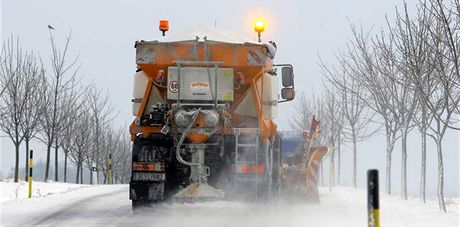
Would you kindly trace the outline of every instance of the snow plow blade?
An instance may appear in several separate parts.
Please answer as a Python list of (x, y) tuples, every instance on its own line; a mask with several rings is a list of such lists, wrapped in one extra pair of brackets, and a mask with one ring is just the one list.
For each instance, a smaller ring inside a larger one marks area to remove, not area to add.
[(313, 202), (319, 202), (318, 181), (318, 170), (320, 166), (323, 156), (329, 151), (329, 147), (314, 147), (310, 149), (310, 156), (308, 159), (305, 184), (305, 195), (306, 193), (308, 199)]
[(283, 163), (283, 167), (281, 170), (281, 174), (283, 182), (283, 188), (284, 194), (292, 197), (299, 198), (304, 198), (306, 201), (315, 203), (319, 202), (318, 183), (318, 170), (320, 166), (323, 156), (329, 151), (329, 147), (311, 147), (309, 154), (310, 154), (306, 162), (294, 166), (287, 163)]

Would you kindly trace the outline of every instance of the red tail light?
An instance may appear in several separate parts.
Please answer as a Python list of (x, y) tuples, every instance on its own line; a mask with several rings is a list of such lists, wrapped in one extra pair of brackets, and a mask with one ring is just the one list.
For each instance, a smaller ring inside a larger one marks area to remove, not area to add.
[(233, 170), (231, 171), (236, 171), (236, 173), (249, 174), (261, 174), (265, 173), (265, 166), (262, 164), (257, 165), (253, 164), (237, 164), (239, 165), (234, 165), (231, 169)]
[(259, 173), (260, 174), (265, 172), (265, 170), (264, 165), (258, 165), (258, 168), (257, 173)]
[(248, 173), (248, 168), (246, 164), (243, 164), (241, 167), (241, 173)]

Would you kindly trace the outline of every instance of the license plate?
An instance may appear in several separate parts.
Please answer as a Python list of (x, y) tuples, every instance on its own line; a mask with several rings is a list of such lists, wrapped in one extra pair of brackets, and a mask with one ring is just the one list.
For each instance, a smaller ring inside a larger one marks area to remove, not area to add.
[(165, 180), (165, 174), (163, 173), (144, 173), (134, 172), (133, 175), (132, 179), (135, 181), (161, 181)]

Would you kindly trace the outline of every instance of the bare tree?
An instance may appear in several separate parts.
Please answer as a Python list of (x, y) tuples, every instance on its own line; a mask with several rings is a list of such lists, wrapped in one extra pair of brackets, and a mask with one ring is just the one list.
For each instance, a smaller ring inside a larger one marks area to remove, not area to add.
[(28, 132), (29, 129), (25, 129), (24, 121), (29, 113), (29, 107), (33, 101), (33, 92), (32, 88), (36, 85), (36, 80), (37, 76), (35, 67), (36, 59), (34, 53), (23, 51), (20, 46), (19, 39), (15, 39), (11, 36), (8, 40), (4, 41), (2, 49), (0, 71), (0, 83), (5, 84), (4, 93), (1, 97), (0, 108), (0, 127), (5, 134), (11, 139), (15, 147), (15, 160), (14, 181), (18, 183), (19, 159), (19, 148), (25, 137), (24, 132)]
[[(114, 117), (114, 109), (113, 105), (109, 102), (109, 95), (108, 90), (104, 93), (93, 85), (88, 89), (87, 96), (88, 102), (91, 113), (94, 123), (94, 127), (93, 140), (92, 155), (87, 157), (91, 157), (88, 164), (91, 167), (92, 162), (95, 162), (97, 171), (97, 176), (99, 176), (100, 163), (106, 161), (106, 157), (101, 154), (105, 152), (102, 149), (101, 143), (104, 142), (102, 135), (105, 128), (109, 127), (109, 123)], [(90, 180), (92, 183), (92, 174)]]
[(340, 104), (338, 100), (335, 96), (335, 91), (332, 89), (326, 91), (323, 95), (324, 108), (321, 129), (326, 129), (325, 131), (321, 130), (321, 136), (326, 138), (325, 140), (327, 141), (325, 145), (331, 146), (333, 148), (328, 155), (330, 159), (330, 180), (333, 187), (335, 184), (335, 156), (337, 155), (338, 168), (337, 179), (340, 184), (340, 167), (341, 163), (340, 156), (340, 142), (341, 133), (343, 125), (343, 112), (339, 108)]
[(43, 118), (45, 107), (44, 103), (47, 87), (47, 85), (43, 67), (37, 63), (35, 56), (31, 53), (32, 56), (29, 58), (24, 66), (24, 73), (25, 79), (21, 82), (25, 84), (25, 89), (30, 91), (30, 95), (29, 98), (25, 104), (26, 112), (21, 122), (21, 128), (24, 135), (25, 149), (25, 180), (28, 181), (29, 167), (29, 159), (30, 142), (36, 135), (39, 131), (40, 122)]
[(384, 67), (382, 71), (380, 68), (383, 62), (385, 66), (391, 66), (388, 62), (388, 58), (384, 58), (379, 52), (370, 38), (370, 33), (366, 33), (352, 26), (352, 30), (354, 38), (348, 47), (348, 52), (346, 57), (348, 57), (347, 66), (352, 73), (349, 74), (362, 85), (364, 91), (357, 94), (364, 104), (379, 116), (380, 123), (384, 126), (385, 130), (386, 144), (386, 192), (391, 195), (391, 178), (392, 154), (396, 142), (398, 138), (397, 133), (400, 126), (395, 101), (392, 94), (395, 90), (393, 86), (394, 82), (383, 74), (394, 74), (396, 73), (392, 67)]
[[(400, 23), (404, 25), (405, 30), (398, 29), (399, 34), (403, 34), (398, 37), (404, 48), (410, 50), (402, 53), (414, 53), (408, 57), (413, 61), (404, 64), (409, 68), (409, 73), (404, 74), (406, 80), (410, 81), (416, 93), (422, 109), (422, 112), (427, 111), (433, 116), (433, 122), (427, 125), (427, 121), (422, 121), (422, 128), (427, 127), (430, 129), (430, 133), (426, 133), (436, 142), (438, 161), (438, 188), (437, 192), (440, 210), (446, 211), (444, 199), (444, 171), (442, 147), (442, 141), (447, 128), (458, 129), (452, 126), (457, 122), (453, 116), (455, 112), (458, 112), (458, 106), (460, 99), (458, 81), (459, 75), (458, 64), (458, 50), (457, 48), (459, 35), (458, 30), (459, 19), (458, 10), (458, 1), (455, 2), (454, 7), (450, 8), (448, 4), (441, 1), (432, 1), (428, 4), (424, 1), (421, 2), (418, 14), (415, 19), (410, 19), (406, 9), (403, 19), (398, 18)], [(421, 184), (422, 194), (424, 200), (425, 169), (424, 164), (425, 154), (422, 150), (422, 180)], [(420, 52), (428, 56), (420, 56)], [(422, 144), (426, 141), (422, 137)], [(427, 58), (426, 63), (422, 57)], [(424, 68), (430, 69), (428, 73)]]
[(113, 154), (113, 170), (115, 179), (121, 183), (125, 183), (129, 182), (131, 175), (131, 143), (129, 137), (126, 135), (124, 127), (122, 127), (115, 131), (116, 137), (118, 141)]
[[(444, 57), (447, 57), (447, 60), (451, 63), (450, 68), (453, 72), (453, 76), (450, 78), (452, 83), (458, 88), (460, 85), (460, 52), (459, 54), (460, 36), (459, 32), (460, 30), (460, 0), (449, 1), (445, 1), (439, 0), (429, 1), (429, 5), (425, 0), (420, 2), (421, 6), (421, 11), (427, 11), (435, 17), (440, 29), (440, 33), (430, 33), (434, 36), (440, 38), (439, 35), (443, 37), (439, 39), (446, 48)], [(424, 21), (426, 26), (430, 27), (429, 21)], [(457, 109), (458, 112), (458, 106)]]
[(303, 131), (309, 128), (310, 128), (310, 124), (313, 114), (315, 111), (313, 108), (312, 99), (315, 99), (313, 98), (307, 98), (306, 94), (305, 93), (301, 93), (295, 104), (295, 109), (296, 109), (294, 117), (291, 119), (289, 123), (291, 128), (298, 131)]
[(94, 123), (88, 111), (88, 107), (84, 106), (78, 110), (77, 117), (74, 121), (73, 125), (74, 131), (71, 138), (71, 148), (69, 152), (69, 160), (75, 165), (77, 170), (76, 175), (76, 183), (83, 183), (83, 167), (86, 156), (91, 155), (89, 151), (92, 145), (92, 139), (91, 141), (93, 131)]
[(345, 55), (342, 54), (337, 57), (339, 64), (339, 69), (336, 67), (329, 67), (323, 62), (321, 63), (321, 67), (325, 76), (330, 84), (331, 85), (336, 88), (339, 93), (341, 101), (339, 106), (344, 115), (345, 123), (342, 129), (343, 131), (344, 138), (352, 143), (353, 147), (353, 186), (357, 188), (357, 142), (362, 141), (373, 135), (378, 130), (372, 129), (370, 124), (374, 115), (374, 114), (365, 104), (362, 99), (364, 90), (363, 85), (352, 76), (353, 70), (349, 68), (349, 63)]
[[(51, 73), (50, 88), (46, 100), (47, 111), (41, 124), (42, 130), (40, 139), (47, 145), (47, 158), (45, 172), (45, 180), (48, 180), (49, 176), (49, 170), (51, 154), (51, 149), (54, 145), (55, 151), (55, 155), (54, 159), (55, 163), (55, 181), (58, 181), (58, 159), (59, 137), (59, 131), (66, 116), (69, 112), (65, 109), (63, 109), (63, 104), (64, 94), (69, 90), (74, 88), (76, 84), (76, 76), (79, 68), (76, 65), (78, 58), (71, 59), (69, 60), (68, 52), (71, 38), (71, 33), (67, 36), (63, 49), (59, 48), (55, 41), (53, 32), (50, 28), (51, 51), (52, 49), (51, 58)], [(71, 92), (66, 93), (71, 95)]]
[(75, 149), (75, 144), (72, 140), (72, 137), (75, 132), (77, 126), (75, 120), (79, 118), (84, 111), (81, 110), (88, 111), (88, 107), (86, 107), (87, 102), (85, 97), (83, 95), (86, 88), (79, 89), (71, 89), (64, 92), (63, 97), (61, 101), (62, 105), (61, 105), (64, 110), (65, 114), (62, 115), (62, 119), (59, 130), (59, 137), (61, 138), (59, 141), (59, 147), (61, 147), (64, 154), (64, 182), (67, 182), (67, 172), (68, 160), (69, 152)]
[[(426, 149), (426, 135), (427, 127), (430, 122), (430, 115), (427, 114), (426, 107), (420, 99), (420, 93), (414, 86), (413, 81), (407, 78), (413, 78), (424, 83), (423, 88), (424, 92), (431, 93), (435, 85), (430, 79), (434, 66), (433, 52), (430, 47), (428, 30), (424, 25), (427, 21), (432, 21), (432, 17), (423, 10), (419, 10), (416, 19), (410, 19), (408, 13), (407, 6), (405, 3), (404, 8), (404, 12), (402, 15), (397, 9), (396, 16), (396, 22), (394, 26), (389, 25), (390, 37), (390, 42), (394, 48), (389, 48), (384, 42), (380, 42), (379, 45), (385, 54), (386, 58), (391, 59), (391, 65), (398, 68), (399, 74), (389, 75), (398, 89), (397, 97), (396, 99), (400, 117), (403, 151), (402, 197), (407, 199), (405, 160), (405, 148), (407, 137), (407, 133), (411, 128), (411, 122), (415, 122), (421, 133), (422, 146), (421, 171), (421, 196), (423, 201), (425, 201)], [(416, 114), (415, 107), (417, 107), (421, 114)]]
[(74, 133), (76, 128), (75, 119), (77, 119), (77, 110), (73, 110), (69, 116), (65, 119), (63, 123), (67, 126), (61, 132), (62, 139), (60, 141), (60, 148), (61, 146), (63, 153), (64, 151), (64, 176), (63, 181), (67, 183), (67, 173), (68, 161), (69, 153), (74, 150), (76, 149), (72, 139)]

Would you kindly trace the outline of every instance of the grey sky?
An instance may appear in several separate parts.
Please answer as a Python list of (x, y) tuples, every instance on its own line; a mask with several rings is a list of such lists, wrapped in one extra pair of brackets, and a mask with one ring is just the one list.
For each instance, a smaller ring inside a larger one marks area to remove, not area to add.
[[(377, 31), (385, 24), (385, 13), (393, 18), (395, 5), (401, 5), (401, 1), (379, 0), (346, 0), (252, 1), (245, 0), (223, 1), (157, 1), (85, 0), (73, 1), (51, 0), (3, 0), (1, 6), (1, 36), (3, 40), (12, 34), (19, 37), (24, 48), (33, 49), (39, 52), (46, 64), (49, 54), (49, 36), (47, 27), (48, 23), (56, 28), (55, 33), (57, 39), (62, 41), (69, 32), (73, 31), (71, 53), (75, 56), (79, 55), (81, 64), (80, 74), (86, 82), (93, 81), (101, 88), (108, 88), (111, 92), (111, 99), (119, 113), (116, 124), (127, 125), (132, 121), (130, 101), (132, 90), (132, 80), (135, 68), (133, 44), (135, 40), (143, 39), (148, 40), (159, 36), (158, 23), (160, 19), (170, 19), (170, 31), (177, 31), (194, 25), (208, 25), (230, 30), (257, 39), (252, 27), (252, 19), (257, 16), (264, 17), (267, 21), (267, 27), (262, 36), (263, 41), (273, 40), (278, 43), (277, 63), (291, 63), (295, 66), (296, 85), (297, 93), (306, 92), (310, 94), (314, 91), (320, 92), (322, 77), (318, 64), (318, 53), (328, 62), (334, 63), (334, 52), (345, 45), (347, 39), (351, 37), (348, 20), (354, 23), (362, 23), (363, 27), (368, 29), (372, 27)], [(450, 131), (445, 139), (446, 181), (446, 190), (450, 195), (454, 194), (458, 195), (459, 133)], [(375, 167), (384, 169), (384, 143), (382, 137), (375, 137), (370, 141), (359, 145), (359, 169), (362, 173), (359, 177), (360, 185), (364, 184), (365, 169)], [(413, 193), (417, 192), (419, 173), (418, 135), (415, 130), (410, 138), (409, 163), (409, 190)], [(8, 172), (13, 163), (12, 146), (6, 138), (1, 138), (1, 171)], [(434, 147), (430, 147), (428, 166), (428, 191), (432, 194), (435, 190), (436, 171)], [(281, 129), (288, 129), (288, 118), (292, 117), (293, 103), (281, 104), (281, 115), (277, 120)], [(394, 184), (393, 191), (399, 191), (399, 146), (394, 153)], [(344, 163), (344, 175), (351, 175), (351, 164)], [(349, 151), (345, 151), (344, 161), (351, 161)], [(409, 4), (412, 9), (416, 1), (410, 0)], [(44, 158), (43, 150), (38, 156)], [(36, 149), (41, 150), (41, 146), (37, 145)]]

